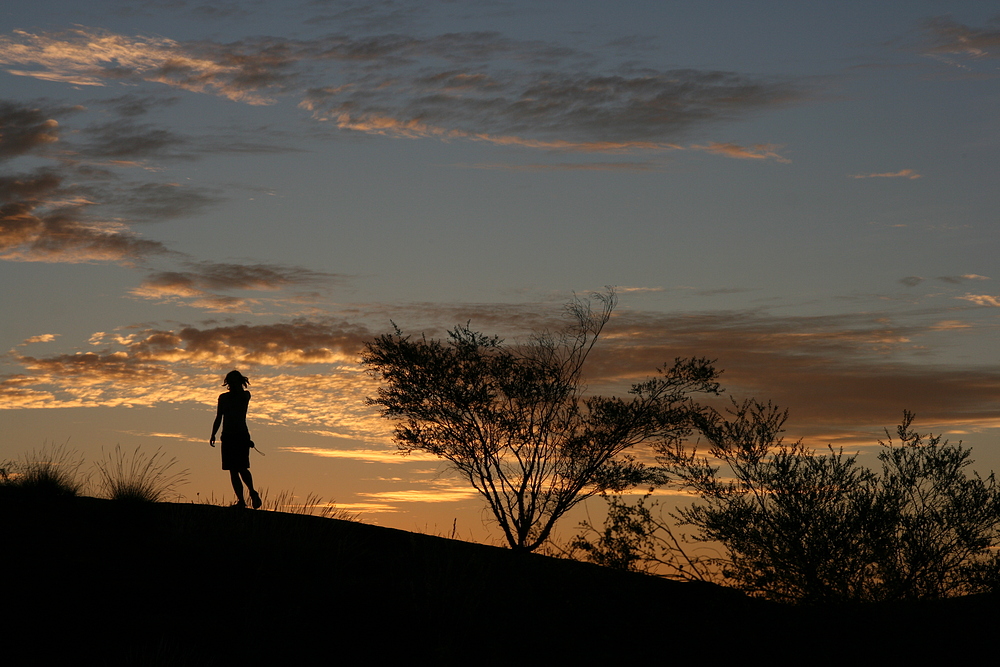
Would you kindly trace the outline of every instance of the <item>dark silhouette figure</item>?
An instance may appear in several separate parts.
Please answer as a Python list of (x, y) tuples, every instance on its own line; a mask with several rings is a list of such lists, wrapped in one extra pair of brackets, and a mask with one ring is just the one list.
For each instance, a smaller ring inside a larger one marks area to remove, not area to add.
[(232, 507), (245, 508), (243, 485), (245, 483), (249, 492), (251, 504), (254, 509), (260, 509), (262, 502), (254, 487), (250, 469), (249, 453), (253, 445), (246, 421), (246, 416), (251, 395), (246, 388), (251, 382), (237, 370), (232, 370), (225, 378), (223, 385), (228, 386), (228, 392), (219, 395), (217, 413), (213, 426), (210, 445), (214, 447), (219, 426), (223, 426), (221, 438), (222, 469), (230, 471), (232, 485), (238, 500)]

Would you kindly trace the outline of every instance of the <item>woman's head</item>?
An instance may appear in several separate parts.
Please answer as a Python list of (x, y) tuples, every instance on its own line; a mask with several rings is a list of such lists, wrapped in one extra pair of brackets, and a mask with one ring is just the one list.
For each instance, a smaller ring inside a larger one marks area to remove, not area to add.
[(232, 390), (246, 388), (250, 383), (249, 379), (241, 374), (238, 370), (233, 370), (227, 374), (222, 385), (228, 386)]

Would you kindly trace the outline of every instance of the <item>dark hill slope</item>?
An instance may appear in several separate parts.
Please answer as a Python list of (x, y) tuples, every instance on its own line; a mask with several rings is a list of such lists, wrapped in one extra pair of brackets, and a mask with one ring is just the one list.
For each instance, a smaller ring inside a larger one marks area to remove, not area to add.
[(57, 664), (57, 660), (100, 664), (229, 665), (381, 664), (427, 657), (439, 664), (588, 664), (760, 658), (778, 663), (831, 661), (974, 654), (978, 645), (992, 645), (998, 618), (993, 596), (934, 604), (826, 609), (792, 608), (751, 599), (731, 590), (702, 584), (686, 584), (617, 572), (594, 566), (368, 525), (306, 516), (185, 504), (130, 505), (80, 497), (51, 503), (3, 499), (4, 605), (14, 616), (4, 624), (4, 653), (40, 664)]

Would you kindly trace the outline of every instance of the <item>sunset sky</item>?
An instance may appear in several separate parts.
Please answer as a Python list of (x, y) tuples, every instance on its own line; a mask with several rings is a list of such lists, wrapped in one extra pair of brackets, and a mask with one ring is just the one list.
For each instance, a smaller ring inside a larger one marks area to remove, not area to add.
[(1000, 11), (994, 2), (833, 2), (377, 1), (50, 1), (5, 3), (0, 11), (0, 350), (0, 460), (66, 441), (90, 462), (112, 447), (162, 449), (192, 472), (184, 496), (228, 500), (233, 491), (208, 440), (221, 378), (234, 367), (251, 377), (250, 424), (263, 455), (251, 458), (258, 485), (329, 497), (383, 525), (496, 540), (474, 492), (433, 457), (396, 456), (388, 424), (363, 403), (375, 387), (356, 362), (363, 342), (392, 328), (438, 337), (458, 323), (512, 340), (559, 326), (562, 305), (576, 295), (616, 285), (621, 301), (589, 363), (588, 385), (593, 392), (618, 392), (680, 355), (716, 358), (728, 395), (769, 399), (790, 409), (789, 434), (819, 446), (842, 446), (871, 462), (877, 436), (911, 409), (919, 427), (972, 445), (980, 470), (1000, 469)]

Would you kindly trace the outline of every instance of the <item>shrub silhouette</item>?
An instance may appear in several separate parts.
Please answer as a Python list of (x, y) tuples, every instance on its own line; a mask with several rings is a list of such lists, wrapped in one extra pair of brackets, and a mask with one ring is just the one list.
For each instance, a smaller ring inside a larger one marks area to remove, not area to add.
[(984, 478), (969, 471), (972, 450), (934, 436), (920, 436), (911, 426), (915, 415), (906, 411), (893, 439), (887, 430), (878, 455), (878, 470), (869, 469), (838, 449), (819, 455), (798, 442), (786, 445), (780, 435), (788, 414), (772, 405), (749, 401), (734, 405), (729, 419), (712, 410), (699, 427), (709, 444), (707, 457), (676, 443), (661, 448), (661, 461), (677, 486), (701, 499), (671, 515), (682, 525), (694, 528), (693, 541), (720, 543), (727, 553), (714, 557), (689, 560), (667, 524), (643, 507), (614, 502), (604, 531), (593, 542), (581, 536), (587, 558), (641, 571), (658, 559), (672, 574), (698, 578), (713, 567), (730, 583), (750, 593), (778, 601), (803, 603), (864, 602), (943, 598), (990, 590), (1000, 563), (994, 549), (1000, 542), (1000, 494), (993, 473)]

